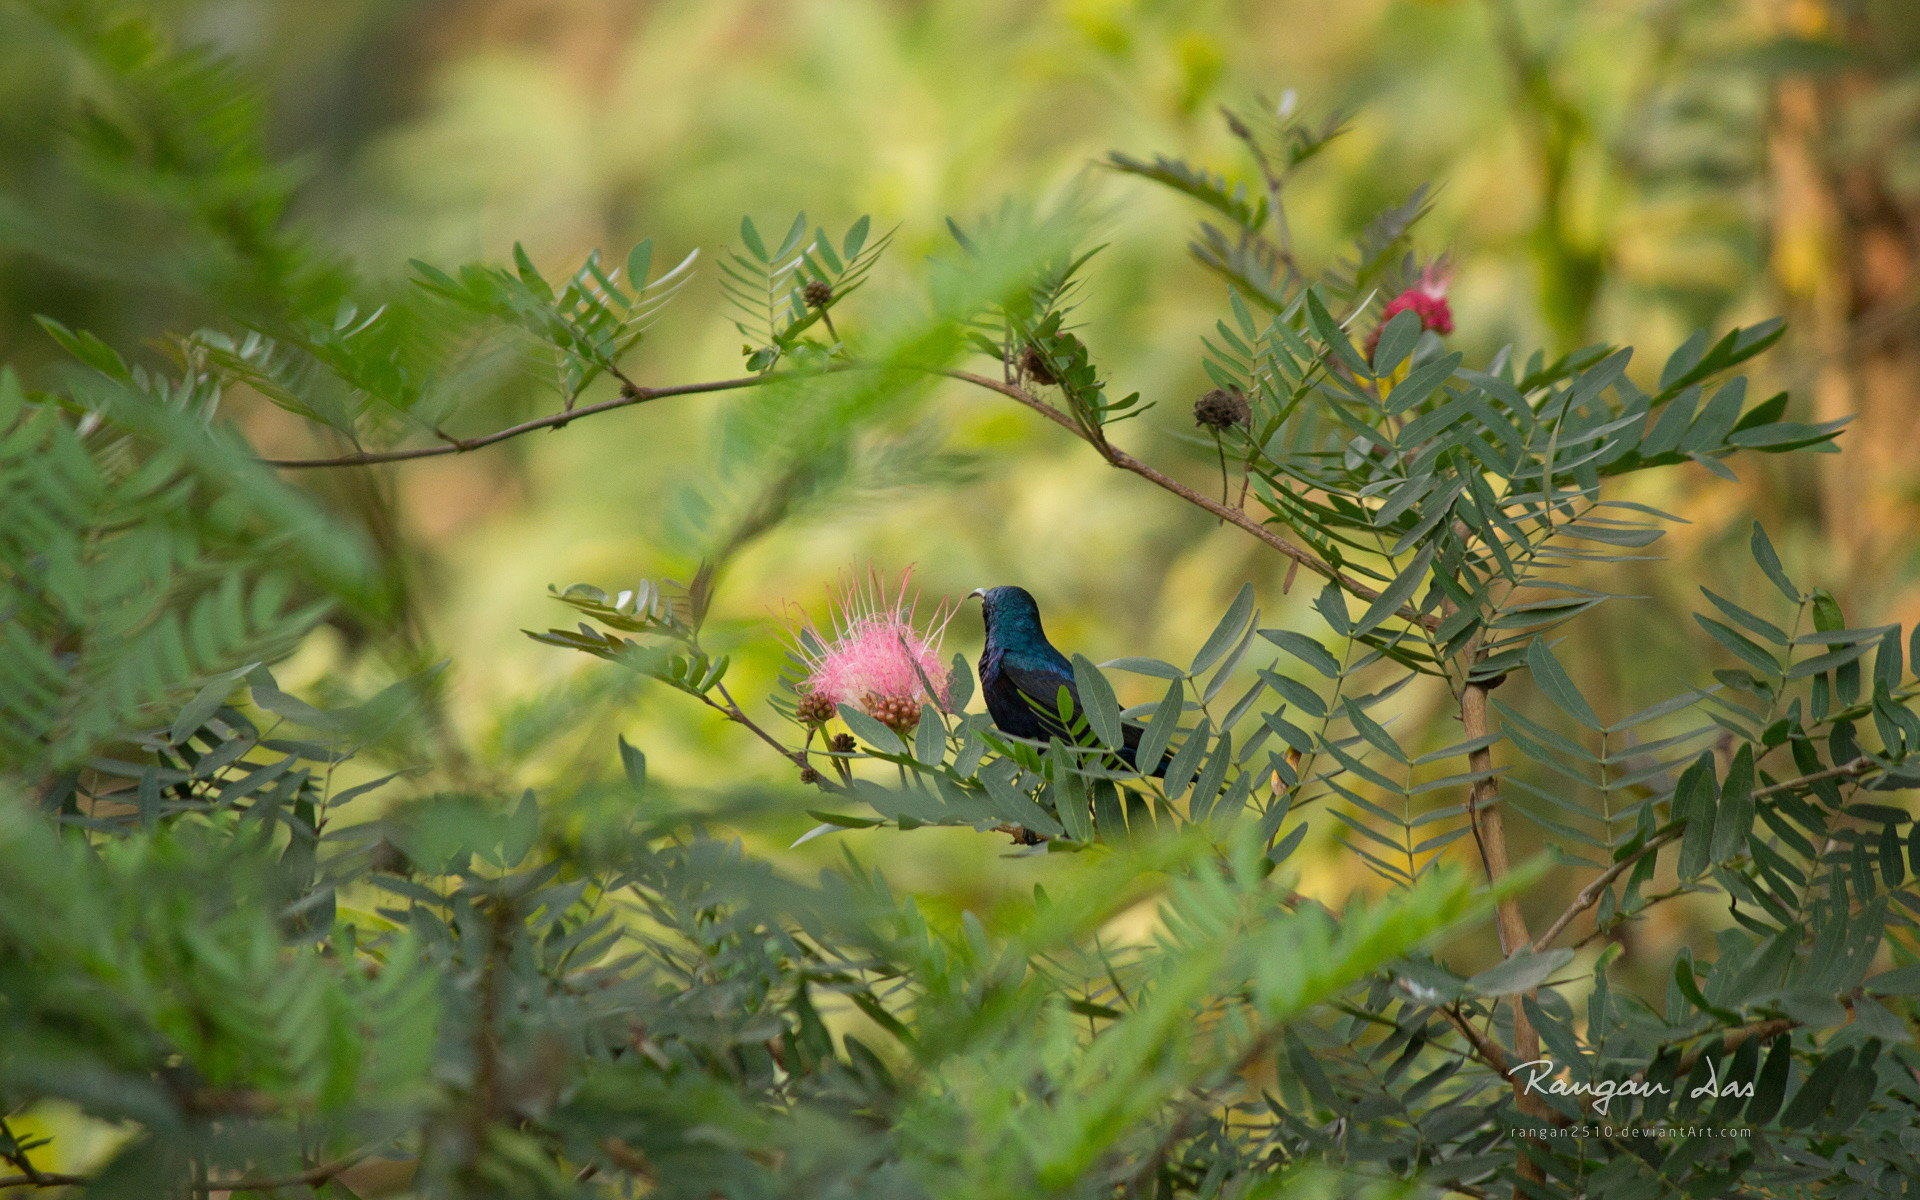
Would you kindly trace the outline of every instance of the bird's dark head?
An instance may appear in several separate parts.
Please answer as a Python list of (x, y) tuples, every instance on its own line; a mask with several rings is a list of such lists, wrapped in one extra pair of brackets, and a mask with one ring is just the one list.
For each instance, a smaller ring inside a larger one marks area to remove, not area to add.
[(1042, 637), (1038, 607), (1034, 597), (1024, 588), (1009, 585), (975, 590), (970, 597), (979, 597), (983, 602), (983, 613), (985, 628), (990, 639), (997, 636), (1030, 633)]

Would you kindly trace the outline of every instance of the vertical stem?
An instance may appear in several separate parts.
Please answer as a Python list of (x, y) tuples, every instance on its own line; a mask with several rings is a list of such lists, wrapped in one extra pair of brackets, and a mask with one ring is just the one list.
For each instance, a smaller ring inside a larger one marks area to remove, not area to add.
[(489, 1142), (492, 1123), (501, 1114), (501, 1027), (505, 982), (502, 977), (512, 950), (512, 926), (518, 919), (508, 898), (498, 895), (485, 905), (486, 940), (477, 983), (477, 1005), (471, 1039), (473, 1073), (465, 1118), (467, 1143), (459, 1174), (469, 1194), (478, 1194), (479, 1164)]
[[(1490, 883), (1497, 883), (1512, 870), (1505, 840), (1503, 819), (1497, 807), (1499, 781), (1493, 773), (1492, 746), (1481, 746), (1468, 754), (1469, 771), (1481, 776), (1472, 784), (1468, 798), (1468, 812), (1481, 846), (1483, 864)], [(1489, 683), (1471, 680), (1465, 684), (1460, 698), (1462, 727), (1469, 740), (1483, 738), (1491, 732), (1488, 704)], [(1508, 895), (1498, 901), (1496, 915), (1502, 953), (1509, 956), (1531, 943), (1517, 900)]]
[[(1219, 459), (1222, 482), (1222, 491), (1221, 502), (1223, 506), (1230, 503), (1230, 480), (1223, 443), (1220, 432), (1216, 429), (1213, 434)], [(1224, 525), (1224, 518), (1220, 521)]]
[[(1489, 883), (1498, 883), (1512, 871), (1499, 807), (1499, 782), (1495, 774), (1491, 746), (1483, 745), (1469, 753), (1469, 769), (1478, 776), (1468, 792), (1468, 816), (1476, 836)], [(1489, 698), (1492, 682), (1467, 679), (1460, 696), (1460, 715), (1464, 732), (1471, 741), (1490, 735)], [(1497, 901), (1496, 920), (1503, 957), (1509, 957), (1532, 944), (1517, 898), (1507, 894)], [(1540, 1041), (1526, 1014), (1523, 995), (1508, 998), (1513, 1026), (1513, 1061), (1524, 1063), (1539, 1058)], [(1521, 1078), (1509, 1077), (1517, 1108), (1528, 1117), (1546, 1117), (1547, 1109), (1539, 1099), (1527, 1091)], [(1516, 1163), (1521, 1180), (1540, 1182), (1545, 1176), (1527, 1151), (1533, 1139), (1523, 1139)]]

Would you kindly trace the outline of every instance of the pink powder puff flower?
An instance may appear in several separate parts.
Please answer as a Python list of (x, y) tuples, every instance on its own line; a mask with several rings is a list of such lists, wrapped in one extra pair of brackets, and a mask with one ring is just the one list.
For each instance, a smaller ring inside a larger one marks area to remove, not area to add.
[(896, 730), (910, 729), (918, 722), (923, 701), (929, 695), (943, 711), (949, 706), (949, 671), (941, 656), (941, 640), (954, 610), (945, 603), (935, 606), (922, 628), (917, 618), (918, 596), (910, 594), (911, 569), (903, 574), (897, 589), (890, 589), (873, 570), (862, 583), (850, 577), (833, 595), (833, 618), (828, 628), (808, 623), (796, 633), (798, 655), (807, 671), (799, 685), (798, 717), (812, 724), (824, 723), (839, 704), (854, 705)]
[(1402, 312), (1411, 311), (1419, 317), (1423, 329), (1444, 336), (1454, 331), (1454, 322), (1447, 296), (1452, 274), (1450, 264), (1443, 258), (1425, 267), (1414, 284), (1389, 301), (1384, 307), (1379, 320), (1367, 339), (1366, 348), (1368, 359), (1372, 358), (1382, 332), (1392, 318)]

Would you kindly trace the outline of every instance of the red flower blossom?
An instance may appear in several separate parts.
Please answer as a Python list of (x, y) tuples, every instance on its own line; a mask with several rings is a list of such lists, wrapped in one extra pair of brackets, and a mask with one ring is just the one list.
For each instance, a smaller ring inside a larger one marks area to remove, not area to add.
[(1409, 311), (1417, 313), (1423, 329), (1443, 336), (1453, 332), (1454, 323), (1447, 297), (1451, 276), (1450, 266), (1442, 259), (1426, 267), (1415, 284), (1388, 301), (1366, 343), (1367, 357), (1371, 359), (1385, 326), (1399, 313)]

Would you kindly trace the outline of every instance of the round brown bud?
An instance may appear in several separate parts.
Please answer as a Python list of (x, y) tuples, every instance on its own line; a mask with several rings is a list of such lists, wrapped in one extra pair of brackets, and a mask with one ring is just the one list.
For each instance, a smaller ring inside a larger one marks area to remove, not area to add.
[(898, 732), (905, 732), (911, 729), (918, 723), (921, 712), (921, 703), (913, 697), (888, 697), (869, 694), (863, 699), (862, 707), (870, 716)]
[(1194, 404), (1193, 415), (1199, 426), (1215, 430), (1221, 430), (1238, 425), (1245, 425), (1250, 421), (1251, 409), (1246, 396), (1237, 389), (1230, 390), (1215, 388), (1204, 395)]
[(833, 290), (830, 284), (822, 280), (812, 280), (805, 285), (802, 292), (803, 299), (808, 306), (815, 308), (822, 308), (833, 300)]
[(1025, 376), (1035, 382), (1044, 386), (1052, 386), (1058, 383), (1058, 379), (1045, 355), (1035, 346), (1030, 345), (1025, 348), (1020, 358), (1020, 369)]
[(818, 692), (809, 692), (798, 700), (795, 712), (796, 719), (805, 724), (817, 726), (825, 723), (835, 715), (836, 707), (830, 698)]
[(819, 783), (822, 778), (820, 772), (809, 766), (801, 768), (799, 775), (800, 783), (811, 785)]
[(855, 750), (856, 746), (855, 740), (851, 734), (847, 733), (835, 734), (829, 741), (828, 745), (830, 750), (837, 753), (849, 753)]

